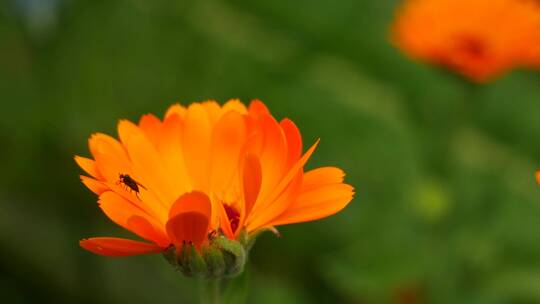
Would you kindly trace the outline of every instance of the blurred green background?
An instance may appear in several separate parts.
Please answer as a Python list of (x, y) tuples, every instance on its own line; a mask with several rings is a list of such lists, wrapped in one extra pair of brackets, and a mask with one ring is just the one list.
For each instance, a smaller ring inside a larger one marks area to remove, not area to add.
[(267, 234), (260, 238), (251, 255), (248, 303), (362, 303), (427, 304), (540, 303), (540, 188), (535, 184), (534, 173), (540, 166), (540, 74), (532, 72), (514, 72), (484, 86), (475, 86), (438, 69), (409, 61), (388, 43), (388, 27), (398, 2), (387, 0), (300, 1), (61, 0), (1, 0), (0, 5), (0, 169), (0, 295), (3, 303), (197, 303), (197, 283), (174, 272), (160, 255), (113, 259), (95, 256), (77, 247), (80, 237), (128, 234), (111, 223), (96, 206), (96, 197), (78, 181), (79, 170), (72, 159), (75, 154), (88, 155), (87, 138), (96, 131), (114, 134), (118, 118), (136, 119), (146, 112), (162, 114), (169, 104), (210, 99), (263, 99), (278, 118), (289, 117), (298, 124), (308, 144), (321, 136), (322, 142), (308, 166), (336, 165), (342, 167), (357, 190), (357, 198), (341, 213), (326, 220), (281, 228), (282, 238)]

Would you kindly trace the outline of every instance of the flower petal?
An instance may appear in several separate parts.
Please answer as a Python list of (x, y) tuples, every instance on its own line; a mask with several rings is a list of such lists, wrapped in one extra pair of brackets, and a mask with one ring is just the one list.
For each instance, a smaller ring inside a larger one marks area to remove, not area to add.
[(270, 115), (270, 111), (268, 109), (264, 104), (262, 101), (255, 99), (256, 100), (252, 100), (249, 106), (249, 114), (255, 116), (266, 115)]
[(149, 189), (155, 193), (165, 207), (168, 207), (168, 202), (172, 201), (176, 198), (166, 174), (155, 146), (150, 141), (142, 131), (134, 124), (126, 120), (121, 120), (118, 125), (118, 130), (119, 136), (128, 153), (132, 163), (134, 174), (133, 178), (138, 182), (142, 184), (144, 188)]
[(538, 184), (540, 184), (540, 171), (536, 172), (536, 179)]
[[(245, 143), (246, 133), (245, 121), (242, 115), (234, 111), (230, 111), (222, 116), (216, 124), (212, 136), (212, 151), (210, 173), (210, 188), (213, 193), (220, 194), (225, 194), (233, 188), (232, 183), (239, 180), (233, 178), (238, 174), (240, 163), (240, 156)], [(224, 196), (220, 199), (226, 199)]]
[(157, 145), (158, 140), (162, 123), (161, 122), (159, 118), (152, 114), (146, 114), (141, 117), (139, 121), (139, 128), (141, 129), (154, 145)]
[(192, 191), (194, 192), (187, 193), (179, 197), (175, 202), (170, 209), (169, 214), (169, 218), (173, 217), (179, 214), (189, 212), (197, 212), (210, 217), (212, 210), (211, 202), (209, 198), (205, 193), (198, 191)]
[(209, 118), (206, 111), (202, 105), (198, 104), (191, 104), (187, 111), (183, 133), (183, 149), (186, 166), (190, 177), (192, 186), (194, 190), (208, 191), (209, 182), (210, 152), (212, 128)]
[(178, 103), (169, 107), (166, 112), (165, 117), (166, 118), (167, 118), (173, 115), (177, 115), (182, 118), (185, 117), (186, 111), (187, 111), (186, 108)]
[(116, 182), (119, 177), (119, 173), (128, 174), (132, 174), (131, 164), (127, 155), (122, 145), (115, 139), (105, 134), (98, 133), (92, 135), (89, 140), (89, 144), (92, 155), (94, 156), (95, 162), (100, 173), (105, 180), (111, 182)]
[(145, 239), (165, 247), (170, 243), (166, 235), (160, 220), (149, 214), (139, 207), (115, 193), (111, 191), (107, 191), (100, 196), (99, 201), (100, 207), (103, 211), (113, 222)]
[(285, 136), (280, 126), (274, 118), (268, 114), (264, 114), (260, 117), (259, 122), (262, 127), (264, 134), (263, 141), (263, 145), (259, 156), (262, 170), (262, 181), (259, 199), (266, 199), (271, 194), (285, 174), (286, 173), (287, 147)]
[(234, 239), (235, 237), (235, 232), (232, 231), (232, 226), (229, 218), (226, 211), (224, 204), (220, 203), (217, 206), (219, 214), (219, 226), (222, 230), (225, 236), (230, 239)]
[(255, 214), (251, 217), (249, 222), (247, 226), (247, 229), (249, 232), (258, 230), (260, 228), (269, 226), (273, 226), (273, 220), (277, 218), (281, 214), (289, 208), (291, 204), (293, 204), (296, 199), (297, 198), (302, 185), (302, 171), (299, 171), (296, 176), (289, 184), (282, 194), (277, 197), (274, 201), (270, 203), (266, 209), (262, 212)]
[(169, 237), (178, 248), (185, 242), (191, 242), (199, 249), (206, 238), (208, 233), (212, 209), (210, 199), (202, 192), (195, 191), (183, 195), (174, 203), (170, 211), (169, 220), (166, 225), (166, 229)]
[(247, 154), (245, 158), (244, 163), (242, 178), (242, 183), (244, 199), (244, 203), (243, 218), (247, 217), (251, 213), (252, 208), (256, 201), (260, 190), (262, 179), (261, 165), (257, 156), (253, 154)]
[(84, 239), (79, 242), (81, 247), (95, 254), (114, 257), (129, 256), (139, 255), (141, 254), (158, 253), (164, 251), (158, 245), (126, 239), (110, 237), (97, 237), (95, 238)]
[(81, 180), (84, 185), (93, 192), (98, 195), (108, 190), (110, 189), (103, 183), (99, 181), (92, 178), (86, 176), (80, 175)]
[(302, 138), (299, 130), (296, 125), (290, 119), (285, 119), (280, 122), (280, 125), (286, 138), (287, 146), (287, 158), (286, 167), (289, 168), (293, 166), (298, 160), (301, 156), (302, 152)]
[(308, 192), (301, 194), (293, 204), (282, 214), (277, 218), (269, 223), (268, 225), (273, 226), (310, 221), (320, 219), (334, 214), (345, 208), (352, 199), (354, 194), (354, 191), (352, 186), (345, 184), (333, 184), (314, 189)]
[(342, 183), (344, 178), (344, 172), (340, 169), (336, 167), (323, 167), (311, 170), (305, 173), (302, 186), (302, 191), (305, 192), (313, 189), (318, 187), (322, 185)]
[(228, 101), (222, 106), (222, 111), (223, 113), (227, 113), (229, 111), (235, 111), (241, 114), (246, 114), (248, 113), (247, 109), (243, 103), (238, 99), (232, 99)]
[[(306, 152), (292, 167), (288, 172), (280, 181), (278, 185), (273, 188), (271, 193), (270, 193), (265, 197), (261, 197), (262, 193), (259, 196), (253, 208), (253, 210), (248, 218), (248, 222), (251, 222), (258, 213), (265, 212), (270, 204), (272, 204), (283, 192), (289, 185), (294, 178), (297, 177), (298, 173), (302, 171), (303, 167), (310, 157), (316, 148), (320, 140), (317, 140)], [(265, 177), (263, 172), (263, 183)], [(275, 214), (272, 216), (276, 216), (280, 214)]]
[(166, 227), (168, 235), (177, 248), (180, 248), (186, 242), (194, 244), (197, 249), (200, 249), (203, 243), (206, 238), (209, 225), (209, 218), (198, 212), (186, 212), (173, 217), (168, 221)]
[[(173, 189), (174, 197), (177, 197), (184, 193), (191, 191), (192, 187), (190, 178), (188, 174), (184, 158), (182, 143), (183, 122), (181, 117), (177, 115), (170, 115), (165, 120), (162, 126), (162, 132), (158, 144), (158, 150), (168, 175)], [(175, 202), (172, 200), (170, 205)]]
[(218, 121), (221, 116), (222, 112), (222, 110), (220, 106), (217, 102), (212, 100), (207, 100), (209, 101), (202, 102), (201, 104), (204, 108), (206, 111), (212, 125), (213, 125)]
[(92, 177), (93, 177), (97, 179), (101, 179), (101, 176), (99, 172), (96, 164), (94, 160), (92, 159), (87, 158), (79, 156), (75, 156), (75, 160), (79, 167)]

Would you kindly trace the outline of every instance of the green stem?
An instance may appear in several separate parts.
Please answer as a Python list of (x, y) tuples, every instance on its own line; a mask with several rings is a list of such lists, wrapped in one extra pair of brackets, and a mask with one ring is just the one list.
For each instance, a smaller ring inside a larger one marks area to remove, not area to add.
[(220, 285), (221, 281), (218, 279), (210, 279), (204, 280), (204, 279), (200, 281), (201, 289), (201, 304), (221, 304), (221, 298)]

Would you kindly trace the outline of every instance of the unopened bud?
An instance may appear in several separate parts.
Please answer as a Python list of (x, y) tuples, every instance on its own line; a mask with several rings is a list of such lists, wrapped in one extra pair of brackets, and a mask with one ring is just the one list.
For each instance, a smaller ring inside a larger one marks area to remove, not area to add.
[(226, 267), (224, 258), (220, 248), (213, 244), (203, 249), (203, 255), (205, 259), (207, 265), (208, 271), (208, 277), (217, 278), (222, 277), (225, 271), (225, 267)]
[(247, 252), (243, 244), (239, 241), (231, 240), (221, 234), (219, 235), (212, 235), (199, 251), (192, 243), (184, 243), (179, 251), (174, 245), (167, 249), (163, 254), (170, 264), (185, 275), (191, 277), (208, 278), (206, 279), (215, 278), (232, 277), (238, 275), (243, 271), (247, 258)]
[(223, 236), (220, 236), (214, 240), (215, 245), (220, 248), (224, 258), (225, 264), (225, 271), (224, 275), (228, 277), (233, 277), (239, 274), (243, 271), (247, 258), (246, 250), (239, 241), (231, 240)]
[(178, 256), (177, 262), (179, 270), (185, 275), (191, 277), (206, 277), (207, 266), (202, 256), (196, 248), (192, 243), (187, 243), (183, 245)]

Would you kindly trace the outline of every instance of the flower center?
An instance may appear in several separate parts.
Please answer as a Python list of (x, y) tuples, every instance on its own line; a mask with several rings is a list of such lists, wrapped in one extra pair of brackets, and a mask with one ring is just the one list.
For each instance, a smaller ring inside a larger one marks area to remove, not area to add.
[(238, 211), (233, 207), (229, 205), (225, 204), (224, 203), (224, 207), (228, 218), (231, 225), (232, 232), (234, 233), (237, 229), (239, 225), (240, 215)]
[(487, 54), (487, 47), (485, 43), (481, 40), (473, 36), (469, 35), (463, 35), (457, 39), (457, 48), (466, 56), (471, 59), (481, 60), (485, 58)]

